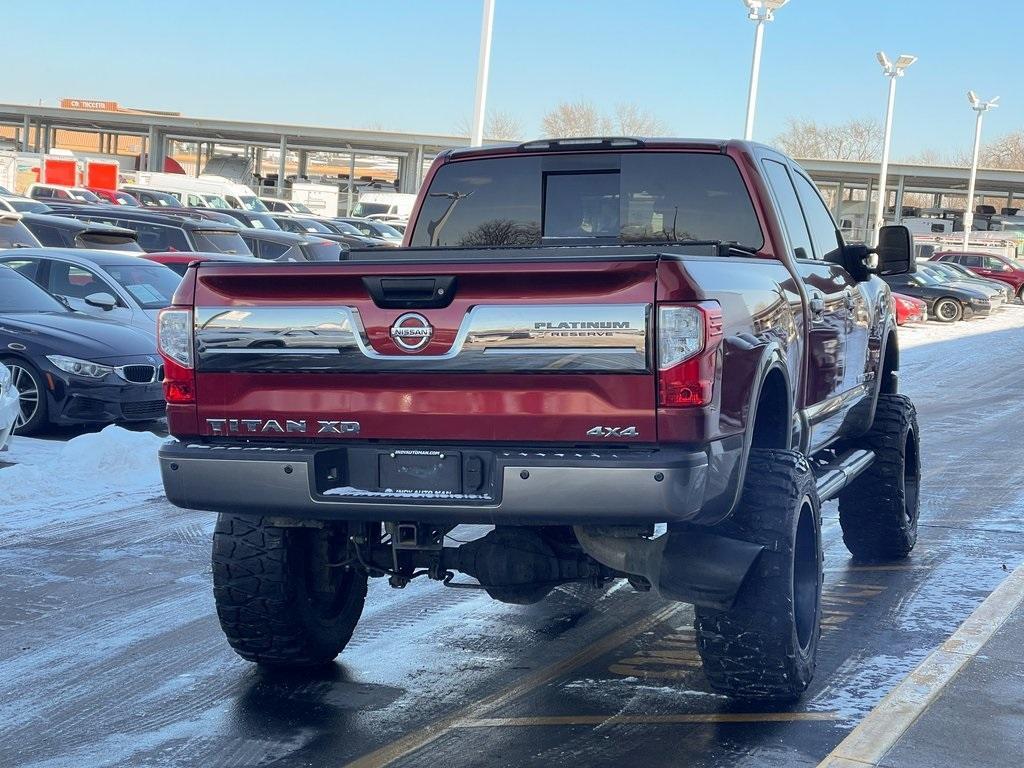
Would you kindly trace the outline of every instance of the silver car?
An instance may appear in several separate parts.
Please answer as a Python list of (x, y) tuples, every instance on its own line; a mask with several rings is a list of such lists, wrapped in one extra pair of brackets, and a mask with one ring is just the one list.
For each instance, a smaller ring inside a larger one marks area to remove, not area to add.
[(45, 248), (21, 248), (16, 250), (0, 252), (0, 261), (33, 281), (76, 311), (107, 319), (117, 320), (154, 334), (158, 309), (168, 306), (181, 278), (175, 272), (163, 265), (122, 253), (94, 250)]

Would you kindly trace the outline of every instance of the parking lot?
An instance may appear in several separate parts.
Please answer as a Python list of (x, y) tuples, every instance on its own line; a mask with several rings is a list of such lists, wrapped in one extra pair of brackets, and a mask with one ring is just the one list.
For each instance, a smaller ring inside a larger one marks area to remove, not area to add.
[[(902, 329), (902, 387), (917, 403), (922, 433), (923, 477), (920, 543), (908, 560), (894, 564), (858, 565), (843, 548), (834, 503), (824, 507), (825, 614), (817, 677), (796, 708), (743, 708), (711, 693), (701, 677), (689, 606), (633, 594), (624, 581), (600, 592), (583, 586), (560, 587), (544, 602), (526, 607), (495, 603), (477, 591), (416, 582), (397, 592), (375, 579), (356, 636), (334, 666), (304, 676), (265, 672), (238, 659), (224, 642), (213, 607), (209, 554), (214, 515), (175, 508), (165, 501), (150, 457), (160, 438), (141, 432), (119, 441), (89, 433), (71, 440), (15, 439), (5, 474), (25, 490), (0, 523), (0, 765), (61, 766), (553, 765), (665, 764), (704, 766), (815, 766), (910, 670), (956, 629), (1024, 556), (1024, 481), (1012, 469), (1024, 462), (1024, 447), (1017, 435), (1024, 405), (1016, 395), (1024, 343), (1024, 307), (1017, 305), (983, 321)], [(30, 494), (48, 483), (60, 488), (49, 497)], [(470, 539), (481, 531), (462, 527), (451, 536)]]

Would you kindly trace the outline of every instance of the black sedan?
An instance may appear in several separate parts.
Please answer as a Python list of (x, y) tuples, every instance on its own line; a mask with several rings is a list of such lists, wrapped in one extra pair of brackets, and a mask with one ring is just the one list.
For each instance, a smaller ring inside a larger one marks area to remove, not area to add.
[(923, 272), (908, 274), (887, 276), (883, 278), (895, 292), (915, 297), (925, 301), (928, 307), (928, 317), (941, 322), (949, 322), (990, 314), (993, 308), (992, 303), (986, 290), (969, 287), (965, 284), (953, 284)]
[(123, 324), (74, 312), (34, 283), (6, 266), (0, 266), (0, 359), (11, 371), (20, 396), (21, 413), (15, 428), (20, 435), (36, 432), (51, 424), (84, 424), (155, 420), (165, 415), (165, 405), (162, 389), (162, 369), (152, 334)]

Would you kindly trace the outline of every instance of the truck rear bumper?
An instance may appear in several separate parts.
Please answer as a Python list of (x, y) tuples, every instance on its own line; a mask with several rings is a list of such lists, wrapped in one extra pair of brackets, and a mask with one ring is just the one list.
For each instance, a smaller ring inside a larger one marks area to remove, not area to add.
[(365, 480), (376, 472), (377, 459), (391, 452), (417, 453), (405, 446), (301, 447), (261, 444), (167, 443), (159, 453), (165, 490), (170, 501), (178, 506), (213, 511), (288, 516), (302, 519), (408, 521), (500, 524), (600, 524), (686, 521), (707, 517), (707, 506), (718, 507), (730, 495), (729, 483), (716, 482), (709, 488), (709, 477), (728, 478), (738, 469), (741, 439), (716, 442), (708, 450), (660, 449), (489, 449), (453, 447), (443, 450), (463, 457), (482, 455), (488, 482), (476, 493), (394, 491)]

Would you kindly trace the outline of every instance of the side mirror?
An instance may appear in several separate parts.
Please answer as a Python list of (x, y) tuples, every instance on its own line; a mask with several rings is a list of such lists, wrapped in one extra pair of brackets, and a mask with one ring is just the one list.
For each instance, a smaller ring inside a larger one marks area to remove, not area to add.
[(877, 256), (877, 264), (873, 270), (880, 275), (908, 274), (916, 272), (916, 262), (913, 255), (913, 246), (912, 235), (907, 227), (900, 225), (891, 225), (880, 227), (878, 239), (878, 246), (874, 249)]
[(117, 305), (117, 301), (115, 297), (106, 292), (99, 292), (88, 295), (84, 298), (84, 302), (89, 305), (107, 311), (113, 310)]

